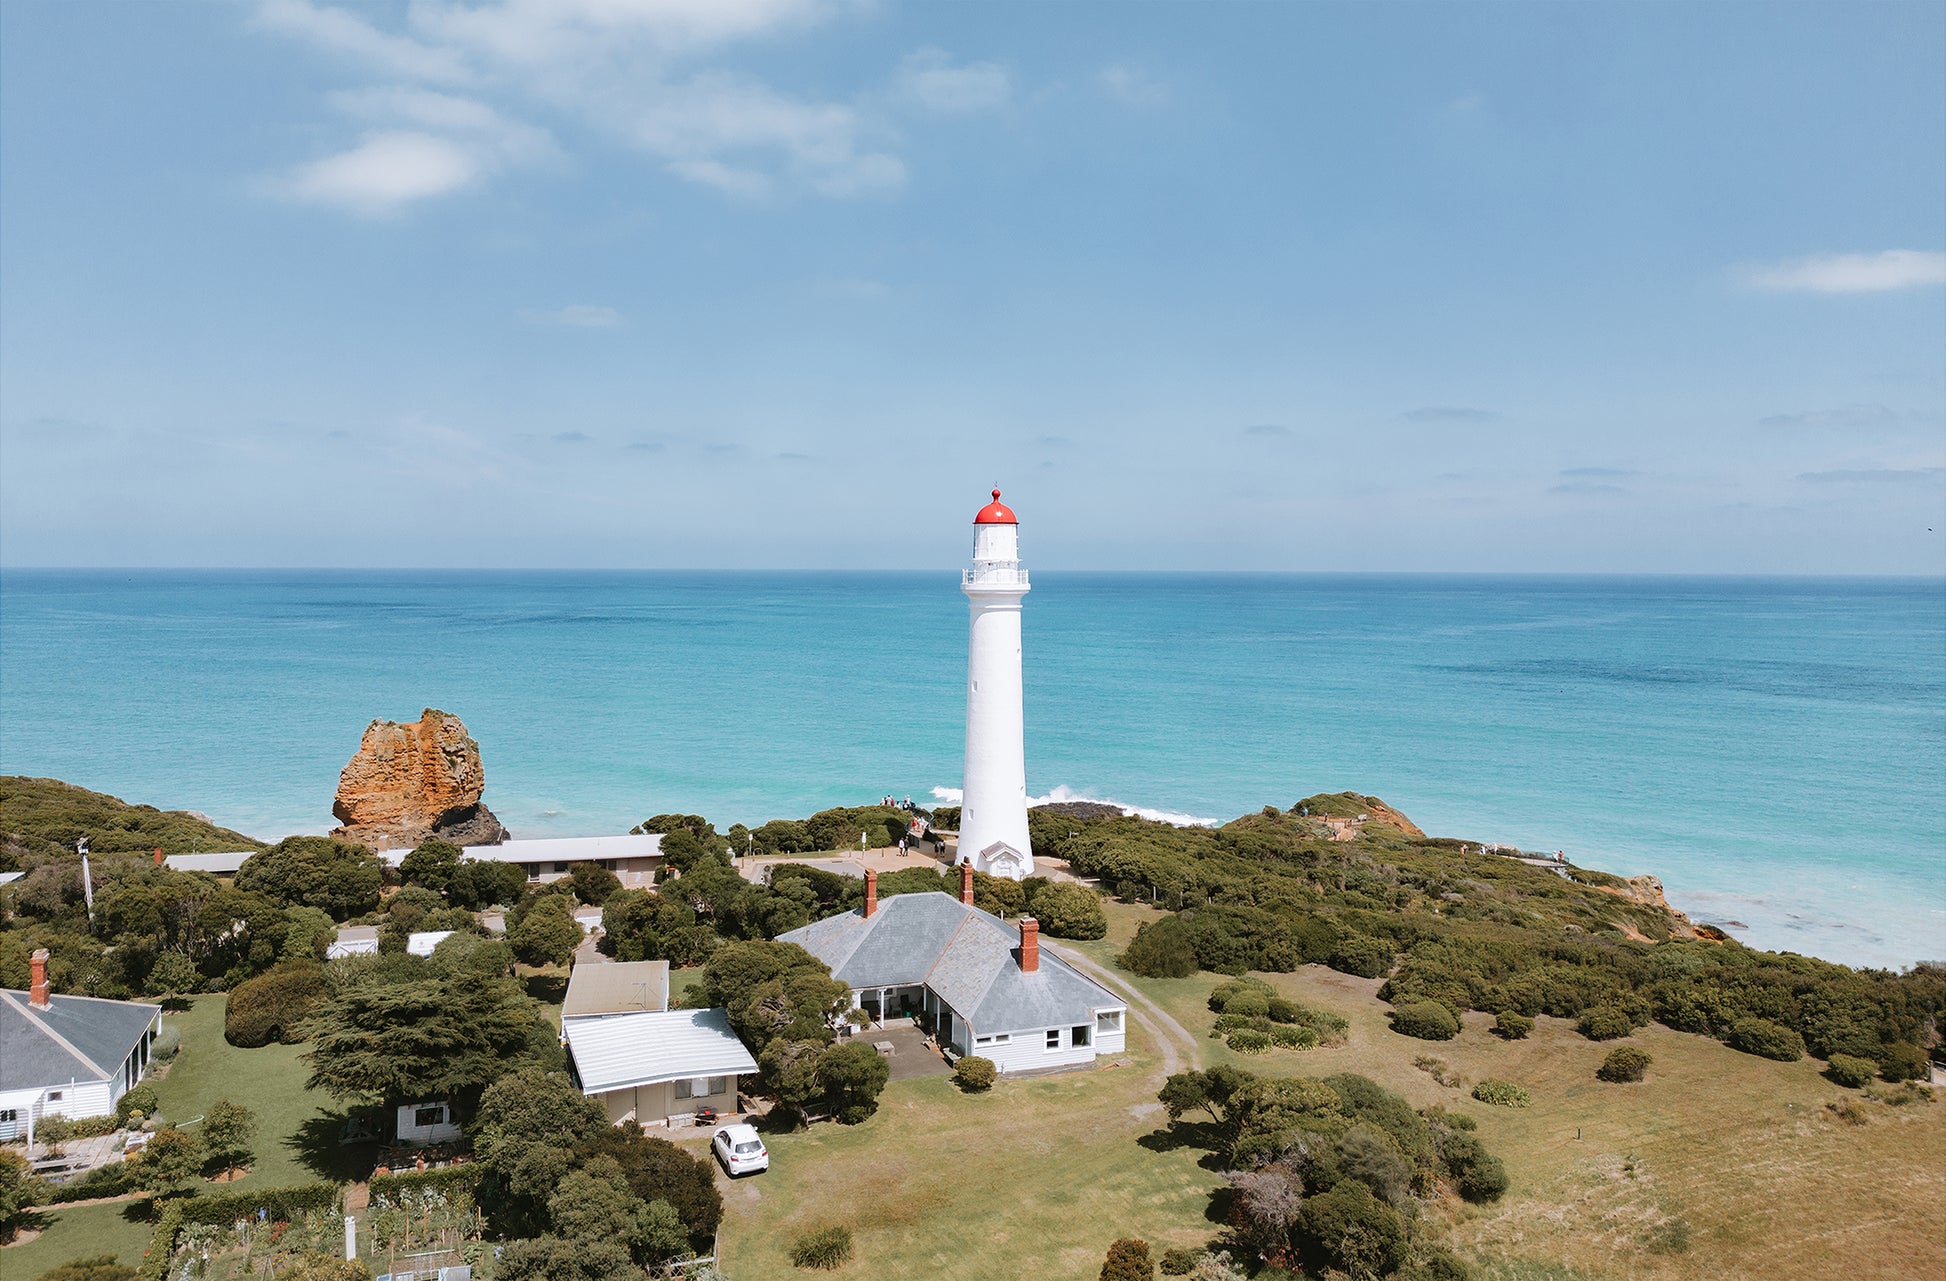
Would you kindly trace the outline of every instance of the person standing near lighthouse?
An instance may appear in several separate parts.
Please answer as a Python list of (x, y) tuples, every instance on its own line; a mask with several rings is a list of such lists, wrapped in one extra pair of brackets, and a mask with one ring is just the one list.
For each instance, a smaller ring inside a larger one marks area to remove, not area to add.
[(975, 515), (974, 565), (962, 574), (962, 589), (970, 602), (970, 625), (965, 764), (957, 862), (971, 864), (975, 870), (1020, 881), (1033, 873), (1025, 789), (1021, 605), (1030, 584), (1018, 556), (1018, 522), (1014, 512), (1001, 503), (997, 487), (990, 503)]

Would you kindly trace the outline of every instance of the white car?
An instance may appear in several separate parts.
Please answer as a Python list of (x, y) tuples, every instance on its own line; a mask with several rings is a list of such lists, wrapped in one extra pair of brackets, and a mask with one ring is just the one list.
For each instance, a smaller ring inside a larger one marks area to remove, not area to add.
[(768, 1170), (768, 1153), (756, 1129), (748, 1124), (733, 1124), (718, 1129), (713, 1136), (713, 1150), (727, 1173), (733, 1177), (743, 1174)]

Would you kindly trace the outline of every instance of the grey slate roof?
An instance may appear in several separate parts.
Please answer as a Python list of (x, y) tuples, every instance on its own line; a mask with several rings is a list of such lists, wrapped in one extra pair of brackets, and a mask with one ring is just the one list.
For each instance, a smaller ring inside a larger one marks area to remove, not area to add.
[(855, 911), (828, 918), (780, 936), (778, 941), (798, 944), (828, 964), (834, 977), (855, 989), (925, 984), (983, 1034), (1092, 1022), (1095, 1010), (1124, 1008), (1126, 1002), (1075, 971), (1044, 945), (1036, 973), (1023, 973), (1017, 959), (1018, 927), (940, 892), (895, 895), (881, 900), (870, 919)]
[(155, 1005), (67, 995), (52, 995), (48, 1011), (32, 1009), (28, 992), (0, 989), (0, 1092), (114, 1079), (161, 1010)]

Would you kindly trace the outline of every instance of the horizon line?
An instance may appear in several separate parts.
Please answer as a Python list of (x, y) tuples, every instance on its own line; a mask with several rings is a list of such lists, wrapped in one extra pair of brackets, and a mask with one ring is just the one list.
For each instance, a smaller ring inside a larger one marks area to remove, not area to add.
[[(656, 566), (465, 566), (443, 565), (403, 566), (367, 565), (65, 565), (0, 563), (0, 573), (247, 573), (564, 574), (587, 573), (670, 574), (765, 574), (952, 575), (958, 567)], [(1946, 573), (1871, 571), (1696, 570), (1637, 569), (1615, 570), (1549, 569), (1331, 569), (1042, 567), (1032, 572), (1060, 574), (1109, 574), (1135, 576), (1226, 576), (1409, 577), (1762, 579), (1911, 581), (1946, 584)]]

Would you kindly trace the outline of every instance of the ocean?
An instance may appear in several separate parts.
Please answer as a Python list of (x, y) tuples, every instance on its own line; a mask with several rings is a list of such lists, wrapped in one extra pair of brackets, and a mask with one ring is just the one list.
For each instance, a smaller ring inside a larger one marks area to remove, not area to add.
[[(1936, 580), (1036, 573), (1025, 616), (1027, 767), (1031, 792), (1120, 802), (1175, 821), (1216, 821), (1325, 790), (1379, 795), (1432, 833), (1566, 853), (1583, 866), (1661, 877), (1673, 904), (1757, 946), (1891, 968), (1946, 956), (1946, 587)], [(670, 810), (747, 823), (894, 796), (954, 797), (962, 756), (966, 611), (953, 570), (941, 573), (205, 571), (0, 571), (0, 773), (52, 776), (163, 808), (188, 808), (260, 838), (327, 830), (336, 780), (371, 718), (414, 719), (429, 705), (460, 715), (482, 746), (489, 805), (518, 836), (603, 834)]]

